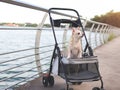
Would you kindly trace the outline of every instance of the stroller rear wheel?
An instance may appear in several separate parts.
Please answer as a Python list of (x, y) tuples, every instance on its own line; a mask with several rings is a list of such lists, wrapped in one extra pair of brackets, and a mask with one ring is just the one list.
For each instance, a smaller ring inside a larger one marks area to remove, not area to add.
[(45, 77), (42, 78), (42, 82), (45, 88), (46, 87), (48, 86), (48, 77), (43, 76)]
[(42, 82), (45, 88), (46, 87), (49, 85), (51, 88), (54, 84), (54, 77), (52, 76), (44, 76), (43, 75)]
[(53, 76), (49, 76), (49, 81), (48, 79), (49, 85), (50, 86), (52, 87), (54, 84), (54, 77)]

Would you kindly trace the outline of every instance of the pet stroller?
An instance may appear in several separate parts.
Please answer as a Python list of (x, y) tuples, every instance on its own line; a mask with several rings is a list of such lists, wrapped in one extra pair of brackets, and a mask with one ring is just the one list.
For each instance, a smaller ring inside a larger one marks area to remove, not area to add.
[[(77, 84), (76, 83), (80, 85), (81, 83), (89, 81), (96, 81), (100, 80), (101, 84), (101, 87), (93, 87), (93, 89), (91, 90), (104, 90), (103, 85), (102, 77), (101, 76), (98, 67), (98, 63), (97, 56), (94, 56), (93, 51), (89, 44), (83, 27), (81, 21), (79, 13), (75, 10), (74, 9), (58, 8), (50, 8), (48, 12), (49, 12), (49, 16), (53, 32), (55, 43), (53, 54), (51, 60), (50, 68), (48, 74), (43, 75), (42, 82), (44, 86), (45, 87), (50, 86), (54, 86), (54, 77), (51, 75), (53, 67), (54, 64), (53, 64), (55, 60), (58, 60), (58, 75), (66, 81), (66, 90), (69, 90), (69, 87), (70, 83), (75, 84)], [(82, 31), (84, 34), (83, 38), (84, 36), (86, 43), (84, 50), (83, 48), (84, 54), (83, 52), (82, 58), (76, 59), (69, 59), (69, 60), (61, 54), (62, 51), (60, 49), (57, 40), (55, 30), (54, 26), (55, 27), (61, 27), (59, 26), (63, 23), (66, 23), (71, 25), (73, 27), (81, 27), (82, 29)], [(54, 11), (54, 10), (58, 10), (69, 11), (75, 12), (77, 14), (77, 18), (76, 20), (64, 19), (53, 19), (51, 15)]]

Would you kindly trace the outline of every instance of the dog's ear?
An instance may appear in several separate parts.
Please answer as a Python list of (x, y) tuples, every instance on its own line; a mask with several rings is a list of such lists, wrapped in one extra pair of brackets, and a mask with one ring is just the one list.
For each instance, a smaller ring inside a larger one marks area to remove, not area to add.
[(76, 29), (74, 28), (72, 28), (72, 33), (74, 33)]
[(77, 27), (77, 30), (80, 30), (80, 27)]
[(81, 31), (81, 27), (76, 27), (78, 28), (76, 29)]

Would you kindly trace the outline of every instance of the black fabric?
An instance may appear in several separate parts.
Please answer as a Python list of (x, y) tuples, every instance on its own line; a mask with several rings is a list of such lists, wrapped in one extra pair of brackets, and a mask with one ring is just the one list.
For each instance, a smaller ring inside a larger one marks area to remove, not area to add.
[(82, 25), (80, 19), (75, 20), (63, 19), (55, 19), (57, 20), (53, 20), (54, 26), (59, 27), (60, 27), (61, 23), (68, 23), (73, 27), (79, 27), (77, 26), (81, 27)]
[[(100, 77), (97, 70), (99, 70), (97, 68), (98, 68), (98, 64), (96, 62), (96, 64), (94, 63), (87, 63), (83, 64), (64, 64), (64, 65), (63, 69), (61, 64), (59, 68), (60, 69), (59, 74), (61, 77), (65, 78), (65, 75), (66, 73), (67, 79), (72, 80), (81, 80), (94, 79), (98, 79), (98, 77)], [(95, 66), (97, 65), (97, 67)], [(63, 70), (64, 67), (64, 71)], [(63, 72), (65, 71), (65, 73)]]

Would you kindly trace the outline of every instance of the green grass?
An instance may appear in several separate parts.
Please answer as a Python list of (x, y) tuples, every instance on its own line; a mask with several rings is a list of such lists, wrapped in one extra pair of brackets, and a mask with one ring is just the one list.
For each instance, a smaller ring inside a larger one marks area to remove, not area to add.
[(108, 38), (108, 41), (110, 41), (115, 38), (115, 35), (112, 33), (111, 33)]

